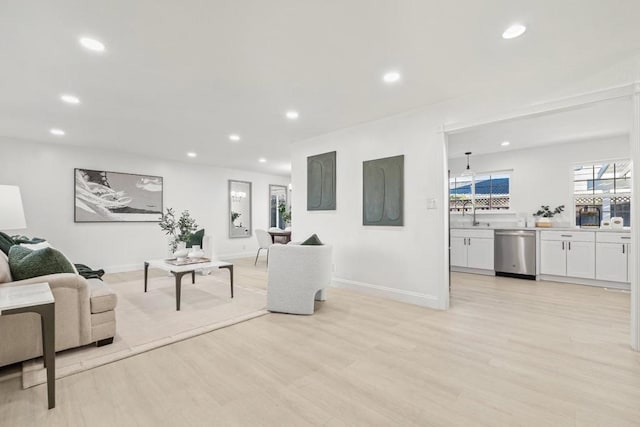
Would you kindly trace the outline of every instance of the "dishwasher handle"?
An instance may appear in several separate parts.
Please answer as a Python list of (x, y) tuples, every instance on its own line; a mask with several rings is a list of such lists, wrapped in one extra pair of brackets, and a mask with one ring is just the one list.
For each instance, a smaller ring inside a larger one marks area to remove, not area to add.
[(496, 230), (495, 233), (496, 236), (509, 236), (528, 237), (535, 237), (535, 231), (531, 231), (507, 230)]

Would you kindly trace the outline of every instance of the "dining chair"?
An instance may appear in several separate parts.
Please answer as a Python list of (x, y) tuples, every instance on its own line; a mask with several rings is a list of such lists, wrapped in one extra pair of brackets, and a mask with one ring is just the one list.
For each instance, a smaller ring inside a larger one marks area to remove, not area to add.
[(271, 235), (265, 230), (260, 229), (256, 229), (255, 232), (258, 243), (258, 248), (254, 265), (257, 265), (257, 261), (261, 250), (267, 250), (267, 265), (268, 267), (269, 251), (270, 248), (273, 244)]

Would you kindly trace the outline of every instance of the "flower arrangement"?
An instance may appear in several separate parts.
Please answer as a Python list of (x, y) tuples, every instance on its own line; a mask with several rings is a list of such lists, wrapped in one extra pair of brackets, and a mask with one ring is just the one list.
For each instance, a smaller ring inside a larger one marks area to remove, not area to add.
[(175, 214), (173, 209), (167, 207), (166, 213), (162, 214), (159, 224), (160, 228), (169, 236), (172, 238), (170, 243), (171, 251), (175, 252), (180, 242), (188, 242), (198, 227), (195, 219), (191, 217), (188, 210), (183, 211), (179, 218), (176, 220)]

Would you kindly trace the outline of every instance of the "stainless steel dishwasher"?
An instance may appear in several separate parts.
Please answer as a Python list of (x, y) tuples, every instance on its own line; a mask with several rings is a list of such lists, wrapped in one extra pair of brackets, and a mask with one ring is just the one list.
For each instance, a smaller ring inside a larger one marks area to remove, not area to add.
[(496, 230), (495, 235), (494, 258), (494, 264), (496, 275), (522, 278), (535, 280), (536, 272), (536, 232), (527, 230)]

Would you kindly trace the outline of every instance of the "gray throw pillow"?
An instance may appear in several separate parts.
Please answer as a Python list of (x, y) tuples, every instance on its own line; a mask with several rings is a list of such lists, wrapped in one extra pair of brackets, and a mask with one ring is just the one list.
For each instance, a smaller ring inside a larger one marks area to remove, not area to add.
[(323, 244), (320, 240), (316, 234), (314, 234), (311, 236), (303, 242), (302, 241), (301, 245), (323, 245)]
[(23, 280), (43, 276), (50, 274), (65, 273), (75, 273), (74, 268), (64, 255), (59, 251), (50, 247), (36, 250), (31, 250), (17, 245), (10, 248), (8, 259), (12, 277), (14, 281)]

